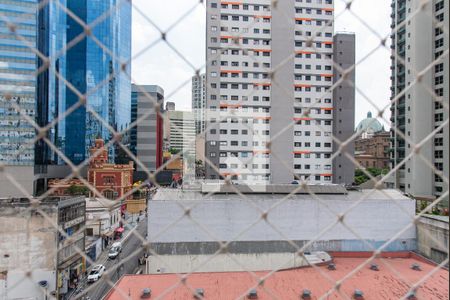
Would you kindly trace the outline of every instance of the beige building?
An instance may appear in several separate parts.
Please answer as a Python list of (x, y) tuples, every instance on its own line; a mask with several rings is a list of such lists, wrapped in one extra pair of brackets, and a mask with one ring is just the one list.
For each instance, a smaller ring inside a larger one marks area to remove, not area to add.
[(82, 273), (85, 269), (85, 262), (80, 254), (85, 248), (85, 197), (53, 197), (45, 199), (36, 207), (30, 203), (29, 199), (19, 198), (0, 199), (0, 295), (6, 299), (32, 299), (41, 300), (53, 298), (63, 299), (65, 294), (70, 293), (75, 287), (74, 283), (79, 280)]
[(362, 167), (366, 168), (370, 167), (382, 169), (388, 169), (390, 160), (389, 156), (390, 138), (390, 133), (385, 131), (372, 134), (370, 138), (360, 138), (355, 141), (355, 158)]

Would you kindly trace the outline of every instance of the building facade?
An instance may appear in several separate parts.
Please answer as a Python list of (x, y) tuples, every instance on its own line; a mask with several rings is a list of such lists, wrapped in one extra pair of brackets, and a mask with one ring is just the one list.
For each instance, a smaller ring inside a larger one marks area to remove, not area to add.
[[(34, 120), (35, 115), (36, 95), (36, 79), (34, 75), (36, 68), (36, 55), (28, 45), (35, 48), (36, 42), (37, 21), (34, 13), (37, 8), (37, 0), (32, 0), (1, 3), (0, 24), (1, 22), (0, 51), (0, 163), (8, 165), (34, 165), (34, 149), (33, 140), (35, 136), (35, 129), (19, 112), (16, 108), (22, 109), (27, 116)], [(8, 26), (16, 26), (12, 31)], [(21, 37), (26, 41), (20, 41)]]
[(205, 121), (206, 99), (206, 74), (200, 74), (192, 77), (192, 110), (195, 115), (195, 126), (197, 135), (205, 131)]
[[(81, 255), (84, 250), (85, 236), (84, 228), (85, 222), (85, 202), (84, 197), (69, 198), (65, 197), (56, 197), (43, 199), (37, 207), (27, 199), (0, 199), (2, 209), (0, 213), (0, 237), (2, 241), (0, 248), (2, 259), (0, 263), (0, 270), (5, 277), (0, 278), (2, 295), (6, 295), (5, 299), (20, 299), (29, 298), (31, 294), (35, 299), (43, 300), (49, 298), (45, 292), (57, 299), (64, 299), (64, 295), (68, 293), (75, 288), (75, 283), (84, 271), (85, 262)], [(31, 276), (26, 275), (29, 269), (31, 272)], [(42, 212), (46, 214), (45, 218)]]
[[(354, 180), (354, 174), (355, 168), (354, 164), (348, 157), (353, 157), (355, 150), (355, 145), (352, 137), (354, 133), (355, 115), (355, 50), (356, 46), (355, 41), (355, 35), (351, 33), (337, 33), (334, 37), (334, 61), (336, 66), (334, 69), (334, 83), (338, 85), (333, 89), (334, 108), (333, 111), (333, 136), (340, 142), (349, 142), (340, 150), (341, 144), (333, 141), (333, 152), (339, 152), (333, 160), (332, 165), (333, 174), (332, 178), (333, 183), (340, 184), (352, 184)], [(349, 72), (346, 76), (346, 80), (342, 80), (342, 71), (349, 70)]]
[(167, 134), (168, 140), (169, 149), (174, 152), (181, 152), (181, 155), (183, 158), (188, 157), (195, 159), (196, 140), (195, 127), (195, 116), (193, 112), (185, 111), (168, 111), (166, 112), (169, 123), (165, 125), (165, 130)]
[(207, 8), (207, 101), (206, 157), (214, 166), (206, 166), (206, 178), (217, 179), (227, 176), (237, 180), (266, 183), (289, 183), (296, 178), (316, 183), (331, 183), (333, 175), (332, 164), (333, 111), (334, 107), (332, 87), (333, 83), (333, 0), (328, 0), (317, 2), (281, 1), (274, 8), (269, 0), (264, 0), (247, 3), (221, 3), (217, 1), (210, 1)]
[[(21, 0), (19, 1), (4, 1), (0, 3), (0, 124), (0, 164), (6, 165), (6, 171), (12, 175), (21, 174), (20, 178), (16, 177), (23, 188), (29, 193), (33, 193), (33, 174), (35, 129), (26, 119), (26, 116), (34, 120), (36, 113), (36, 78), (34, 74), (36, 69), (36, 55), (32, 50), (36, 45), (36, 39), (37, 21), (35, 15), (37, 7), (37, 0)], [(23, 197), (23, 193), (13, 185), (1, 174), (0, 181), (2, 196)], [(22, 114), (18, 111), (22, 110)]]
[[(48, 4), (43, 0), (39, 1), (46, 4), (38, 10), (39, 30), (38, 50), (51, 58), (49, 69), (39, 75), (37, 97), (38, 106), (37, 123), (41, 126), (56, 122), (47, 133), (47, 138), (70, 160), (75, 164), (81, 164), (89, 155), (89, 148), (99, 136), (107, 142), (113, 137), (107, 126), (119, 131), (123, 130), (130, 125), (131, 93), (130, 70), (130, 63), (124, 69), (120, 63), (129, 59), (131, 55), (131, 3), (118, 4), (118, 0), (64, 1)], [(43, 142), (36, 144), (36, 175), (38, 190), (45, 190), (45, 178), (59, 178), (67, 176), (70, 170), (60, 156)], [(92, 38), (83, 38), (66, 49), (67, 45), (85, 31), (75, 18), (68, 17), (64, 9), (71, 10), (83, 23), (92, 24), (95, 20), (99, 20), (92, 29), (92, 34), (101, 45), (97, 44)], [(115, 161), (121, 154), (118, 145), (107, 147), (111, 160)], [(79, 105), (80, 95), (86, 95), (86, 106)], [(129, 136), (125, 134), (121, 142), (129, 147)], [(64, 113), (72, 108), (74, 109), (69, 115)], [(44, 62), (40, 60), (37, 65), (42, 66)]]
[(390, 145), (390, 132), (385, 131), (381, 131), (372, 135), (370, 138), (359, 138), (355, 140), (355, 158), (358, 162), (363, 168), (368, 168), (389, 169), (390, 165), (390, 157), (389, 153)]
[(139, 118), (139, 122), (130, 130), (131, 144), (130, 150), (143, 165), (136, 164), (135, 176), (136, 180), (142, 180), (147, 178), (147, 172), (153, 172), (162, 165), (163, 155), (163, 120), (160, 113), (163, 111), (164, 103), (164, 92), (161, 87), (154, 85), (132, 85), (132, 92), (131, 121), (136, 122)]
[(108, 153), (103, 140), (97, 139), (95, 142), (95, 146), (90, 149), (90, 153), (93, 158), (90, 162), (88, 173), (88, 180), (103, 197), (113, 200), (124, 197), (128, 199), (132, 195), (125, 196), (132, 189), (133, 179), (133, 173), (134, 169), (132, 160), (127, 164), (114, 164), (108, 163)]
[[(107, 199), (114, 200), (124, 197), (124, 200), (133, 196), (126, 194), (132, 189), (133, 181), (133, 173), (134, 169), (132, 160), (127, 164), (113, 164), (109, 163), (108, 154), (104, 141), (98, 138), (90, 150), (90, 155), (92, 156), (87, 173), (87, 180), (96, 190), (100, 194)], [(48, 187), (53, 190), (53, 195), (64, 196), (69, 195), (71, 186), (76, 186), (80, 188), (84, 188), (84, 183), (79, 179), (63, 180), (65, 179), (51, 179), (48, 183)], [(99, 194), (93, 193), (90, 189), (86, 188), (85, 196), (97, 197)]]
[[(432, 1), (422, 7), (421, 1), (394, 0), (391, 5), (392, 9), (392, 23), (391, 27), (396, 29), (392, 35), (391, 92), (391, 100), (395, 100), (391, 108), (391, 120), (392, 124), (391, 135), (391, 168), (399, 168), (390, 181), (390, 185), (399, 189), (413, 196), (436, 198), (448, 191), (448, 186), (442, 178), (441, 174), (448, 178), (449, 174), (449, 125), (442, 126), (449, 117), (448, 109), (449, 101), (449, 66), (448, 55), (443, 55), (449, 48), (449, 36), (448, 31), (443, 30), (442, 26), (447, 26), (449, 18), (449, 1), (439, 0)], [(421, 143), (420, 155), (414, 155), (404, 161), (414, 150), (415, 145)], [(416, 80), (417, 73), (426, 70), (421, 77), (420, 83)], [(435, 166), (437, 174), (429, 167), (428, 163)], [(445, 201), (448, 206), (448, 196)]]

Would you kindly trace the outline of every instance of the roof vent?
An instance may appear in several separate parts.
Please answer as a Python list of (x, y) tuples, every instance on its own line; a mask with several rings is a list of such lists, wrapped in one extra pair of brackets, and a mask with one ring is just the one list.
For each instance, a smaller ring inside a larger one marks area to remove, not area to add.
[(418, 271), (421, 271), (421, 268), (419, 264), (415, 263), (414, 262), (411, 266), (411, 269)]
[(329, 263), (327, 267), (329, 271), (330, 270), (336, 270), (336, 265), (333, 263)]
[(203, 299), (204, 295), (204, 289), (200, 288), (197, 288), (195, 291), (194, 298), (197, 299)]
[(310, 290), (304, 289), (302, 293), (301, 298), (305, 300), (309, 300), (312, 299), (311, 296), (312, 294)]
[(374, 271), (379, 271), (379, 268), (377, 264), (373, 263), (370, 265), (370, 269)]
[(248, 299), (258, 299), (258, 297), (256, 289), (251, 289), (248, 294)]
[(361, 300), (364, 299), (364, 293), (360, 290), (355, 290), (353, 296), (353, 298), (357, 300)]
[(411, 300), (417, 300), (416, 293), (413, 289), (412, 291), (408, 292), (408, 295), (407, 293), (406, 299)]
[(151, 289), (149, 288), (145, 288), (142, 290), (141, 299), (151, 298)]

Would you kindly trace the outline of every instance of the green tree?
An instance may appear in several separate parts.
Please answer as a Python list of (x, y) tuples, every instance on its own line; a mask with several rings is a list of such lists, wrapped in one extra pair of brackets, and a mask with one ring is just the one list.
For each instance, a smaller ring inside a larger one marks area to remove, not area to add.
[(365, 169), (366, 172), (363, 171), (362, 169), (357, 169), (355, 170), (355, 174), (354, 183), (355, 181), (356, 185), (359, 185), (369, 180), (370, 179), (368, 175), (366, 173), (369, 173), (371, 176), (376, 177), (380, 175), (384, 175), (388, 173), (388, 169), (383, 169), (371, 167), (369, 167)]
[(89, 194), (89, 190), (87, 187), (83, 186), (76, 185), (72, 185), (67, 189), (67, 193), (70, 195), (83, 195), (88, 196)]
[(175, 155), (179, 153), (181, 151), (179, 150), (174, 148), (170, 148), (169, 151), (172, 155)]

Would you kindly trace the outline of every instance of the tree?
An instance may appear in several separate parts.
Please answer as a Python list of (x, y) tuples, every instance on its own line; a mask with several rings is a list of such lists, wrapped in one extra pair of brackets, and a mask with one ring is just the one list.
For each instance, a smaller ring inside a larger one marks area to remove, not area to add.
[(355, 174), (354, 183), (355, 181), (356, 185), (359, 185), (369, 180), (370, 179), (366, 172), (368, 173), (373, 177), (376, 177), (380, 175), (384, 175), (388, 173), (388, 170), (386, 169), (382, 169), (371, 167), (365, 169), (366, 173), (361, 169), (357, 169), (355, 170)]
[(169, 152), (173, 155), (175, 155), (179, 153), (180, 151), (180, 150), (173, 148), (169, 148)]
[(78, 185), (72, 185), (67, 189), (67, 193), (70, 195), (83, 195), (88, 196), (89, 194), (89, 190), (87, 187)]

